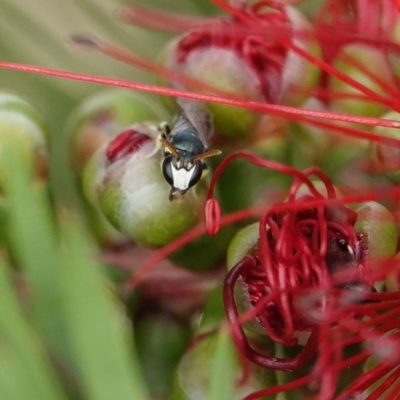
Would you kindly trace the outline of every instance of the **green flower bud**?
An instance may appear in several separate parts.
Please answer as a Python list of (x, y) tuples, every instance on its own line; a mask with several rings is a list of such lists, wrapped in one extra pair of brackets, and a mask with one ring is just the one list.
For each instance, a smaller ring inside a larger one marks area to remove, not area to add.
[(4, 92), (0, 92), (0, 242), (8, 242), (7, 236), (8, 212), (9, 202), (2, 192), (2, 188), (5, 172), (10, 167), (4, 163), (2, 151), (7, 151), (8, 146), (14, 146), (19, 152), (19, 156), (25, 159), (31, 167), (34, 189), (43, 192), (47, 192), (47, 183), (45, 179), (47, 177), (48, 161), (48, 131), (45, 123), (40, 114), (27, 102), (18, 96)]
[(364, 240), (366, 248), (365, 254), (366, 258), (370, 263), (372, 268), (379, 269), (379, 265), (388, 258), (397, 253), (398, 234), (397, 225), (392, 214), (383, 205), (372, 201), (362, 204), (355, 210), (358, 216), (355, 226), (356, 231), (365, 235)]
[(153, 98), (150, 98), (145, 94), (124, 89), (117, 89), (113, 88), (102, 91), (91, 96), (86, 99), (74, 110), (69, 119), (67, 125), (67, 132), (69, 136), (70, 144), (70, 153), (71, 163), (77, 171), (81, 170), (92, 155), (104, 145), (132, 124), (137, 122), (148, 121), (160, 121), (166, 118), (166, 114), (159, 102)]
[[(173, 398), (177, 400), (207, 400), (211, 381), (215, 377), (211, 375), (211, 369), (213, 360), (215, 356), (219, 337), (214, 333), (208, 335), (195, 344), (182, 358), (179, 364), (175, 374)], [(230, 399), (235, 400), (243, 399), (246, 395), (266, 387), (272, 386), (276, 384), (276, 376), (275, 371), (270, 370), (252, 364), (249, 379), (242, 385), (235, 384), (235, 379), (240, 378), (242, 372), (238, 356), (233, 344), (230, 342), (229, 353), (226, 360), (227, 364), (226, 367), (234, 376), (231, 386), (232, 390)], [(272, 400), (275, 396), (267, 397)]]
[[(302, 169), (320, 164), (324, 160), (332, 141), (332, 135), (320, 128), (303, 123), (292, 123), (290, 126), (290, 134), (288, 135), (289, 149), (291, 162), (290, 164), (300, 169)], [(314, 98), (309, 98), (303, 104), (301, 108), (313, 110), (322, 111), (326, 108), (320, 101)]]
[[(387, 85), (394, 85), (391, 72), (384, 54), (381, 50), (373, 47), (361, 44), (351, 44), (342, 48), (333, 61), (333, 66), (369, 89), (379, 95), (386, 96), (385, 89), (368, 75), (359, 69), (351, 60), (361, 64), (363, 67), (373, 75), (379, 71), (379, 78), (384, 81)], [(386, 106), (376, 102), (347, 98), (333, 98), (330, 103), (332, 110), (358, 115), (377, 116), (381, 115), (385, 111)], [(330, 90), (350, 96), (355, 95), (363, 95), (360, 91), (349, 84), (332, 76), (331, 76), (328, 84)], [(349, 56), (349, 60), (345, 59)]]
[(386, 290), (391, 292), (398, 291), (400, 290), (400, 275), (398, 266), (400, 261), (400, 253), (398, 253), (392, 258), (393, 264), (397, 267), (386, 276), (385, 281)]
[[(387, 146), (383, 143), (373, 142), (371, 145), (371, 152), (372, 160), (379, 171), (380, 170), (387, 172), (388, 176), (398, 182), (400, 182), (400, 148), (389, 144)], [(385, 137), (397, 139), (400, 139), (400, 129), (384, 127), (375, 127), (374, 133), (381, 135), (384, 140)], [(400, 114), (391, 110), (381, 118), (399, 120), (400, 118)]]
[(229, 271), (232, 268), (248, 254), (249, 254), (257, 242), (259, 237), (259, 222), (250, 225), (242, 229), (235, 235), (230, 244), (227, 251), (227, 265)]
[[(35, 177), (41, 179), (47, 176), (47, 163), (48, 149), (47, 145), (48, 137), (48, 131), (45, 123), (40, 115), (29, 103), (17, 96), (9, 93), (1, 92), (0, 95), (0, 150), (2, 144), (15, 145), (20, 152), (21, 156), (28, 160), (32, 167), (32, 172)], [(0, 151), (0, 184), (3, 175), (2, 170), (7, 168), (2, 159)]]
[[(259, 238), (259, 223), (257, 222), (242, 229), (235, 235), (230, 244), (227, 251), (227, 266), (228, 270), (232, 269), (235, 265), (251, 252), (257, 243)], [(235, 291), (236, 305), (237, 303), (239, 313), (245, 312), (252, 307), (246, 286), (241, 278), (238, 285), (235, 287)], [(252, 334), (258, 334), (265, 335), (265, 329), (255, 320), (251, 320), (244, 325), (246, 329)]]
[[(144, 94), (123, 89), (112, 88), (96, 93), (83, 101), (72, 113), (67, 124), (67, 132), (69, 136), (70, 146), (69, 145), (71, 163), (80, 175), (83, 168), (93, 154), (133, 123), (148, 120), (158, 121), (165, 118), (165, 112), (158, 101)], [(86, 204), (86, 213), (90, 227), (99, 242), (103, 245), (117, 245), (127, 242), (128, 238), (112, 226), (98, 208)], [(89, 172), (92, 167), (88, 167), (87, 176), (94, 172)], [(85, 182), (84, 187), (88, 186)]]
[(194, 190), (189, 191), (182, 200), (172, 202), (168, 200), (170, 187), (162, 175), (159, 156), (150, 156), (156, 147), (154, 138), (157, 133), (156, 127), (144, 123), (134, 125), (129, 129), (118, 136), (95, 155), (88, 164), (84, 173), (83, 182), (84, 191), (89, 202), (98, 207), (113, 226), (137, 242), (147, 246), (161, 246), (175, 238), (192, 227), (199, 221), (201, 213), (202, 199)]

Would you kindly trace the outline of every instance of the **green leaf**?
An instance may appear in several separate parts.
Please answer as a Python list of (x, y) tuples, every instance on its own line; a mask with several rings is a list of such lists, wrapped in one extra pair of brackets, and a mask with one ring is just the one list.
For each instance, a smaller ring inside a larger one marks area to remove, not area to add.
[(210, 380), (209, 394), (207, 398), (210, 400), (231, 400), (234, 398), (235, 390), (235, 381), (237, 370), (237, 360), (235, 356), (235, 349), (230, 335), (228, 329), (221, 328), (217, 340), (215, 352), (211, 363), (210, 374), (211, 379)]
[(2, 143), (1, 150), (5, 165), (0, 167), (4, 173), (4, 189), (9, 206), (9, 233), (14, 255), (19, 265), (24, 269), (29, 286), (32, 292), (33, 306), (33, 315), (38, 328), (50, 342), (52, 348), (61, 351), (65, 351), (65, 342), (63, 338), (64, 326), (61, 313), (62, 301), (60, 291), (60, 268), (56, 246), (56, 230), (50, 212), (47, 191), (45, 185), (32, 184), (32, 169), (24, 158), (20, 156), (18, 148), (10, 143)]
[(49, 364), (42, 346), (36, 334), (24, 316), (16, 298), (8, 269), (4, 262), (0, 259), (0, 291), (1, 295), (0, 308), (0, 398), (10, 400), (32, 399), (49, 400), (65, 399), (60, 386)]
[(63, 273), (65, 308), (68, 325), (67, 329), (70, 345), (77, 368), (80, 373), (83, 390), (87, 400), (107, 400), (112, 399), (125, 400), (140, 400), (146, 398), (145, 388), (133, 349), (133, 339), (129, 333), (130, 327), (122, 308), (116, 301), (102, 274), (100, 266), (93, 258), (95, 251), (90, 245), (89, 241), (81, 227), (71, 221), (75, 220), (74, 216), (68, 215), (68, 221), (64, 225), (61, 233), (63, 244), (63, 251), (61, 258), (64, 265)]

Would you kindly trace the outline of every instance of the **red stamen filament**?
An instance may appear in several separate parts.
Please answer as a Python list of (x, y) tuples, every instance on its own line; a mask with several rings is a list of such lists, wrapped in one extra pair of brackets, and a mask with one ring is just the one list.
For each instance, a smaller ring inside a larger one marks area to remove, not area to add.
[[(297, 120), (299, 116), (306, 117), (327, 119), (366, 125), (386, 127), (400, 129), (400, 122), (395, 120), (377, 118), (353, 116), (332, 112), (301, 109), (294, 107), (284, 106), (245, 100), (240, 100), (233, 96), (229, 98), (190, 92), (169, 88), (112, 78), (107, 78), (98, 76), (81, 74), (24, 64), (20, 64), (0, 61), (0, 68), (8, 69), (49, 76), (59, 77), (79, 81), (83, 81), (111, 86), (120, 87), (174, 97), (179, 97), (208, 102), (212, 102), (245, 108), (260, 112), (287, 117), (289, 119)], [(400, 141), (395, 139), (387, 138), (386, 141), (398, 147), (400, 146)], [(371, 134), (371, 140), (377, 140)]]

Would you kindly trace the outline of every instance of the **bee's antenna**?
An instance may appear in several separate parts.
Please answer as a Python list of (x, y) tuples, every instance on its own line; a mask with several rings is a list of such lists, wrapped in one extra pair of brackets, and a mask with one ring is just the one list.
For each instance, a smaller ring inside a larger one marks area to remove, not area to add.
[(177, 159), (178, 161), (180, 157), (178, 152), (174, 146), (166, 139), (162, 137), (160, 137), (159, 140), (163, 146), (167, 148)]
[(194, 156), (192, 161), (194, 162), (202, 160), (206, 158), (208, 158), (214, 156), (220, 155), (222, 152), (219, 150), (211, 150), (197, 155), (195, 157)]

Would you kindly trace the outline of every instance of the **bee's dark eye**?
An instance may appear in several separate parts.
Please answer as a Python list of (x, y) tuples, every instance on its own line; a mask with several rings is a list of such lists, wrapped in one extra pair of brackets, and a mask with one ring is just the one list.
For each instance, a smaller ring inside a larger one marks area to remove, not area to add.
[(347, 242), (345, 240), (341, 239), (342, 240), (338, 240), (338, 245), (340, 250), (344, 252), (347, 251), (349, 251), (349, 247)]
[(162, 166), (162, 170), (164, 177), (168, 183), (172, 186), (173, 186), (173, 175), (171, 166), (172, 162), (172, 155), (168, 155), (163, 159)]
[(349, 264), (356, 262), (355, 252), (346, 240), (342, 239), (338, 239), (332, 236), (329, 240), (325, 260), (329, 269), (331, 273), (333, 273), (344, 268), (347, 268)]
[(190, 177), (189, 187), (194, 186), (200, 179), (202, 175), (203, 171), (203, 165), (201, 161), (197, 161), (193, 167), (194, 170), (193, 171), (191, 178)]

